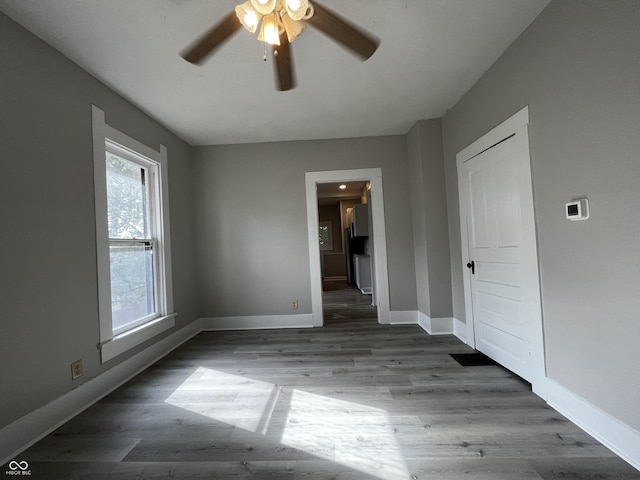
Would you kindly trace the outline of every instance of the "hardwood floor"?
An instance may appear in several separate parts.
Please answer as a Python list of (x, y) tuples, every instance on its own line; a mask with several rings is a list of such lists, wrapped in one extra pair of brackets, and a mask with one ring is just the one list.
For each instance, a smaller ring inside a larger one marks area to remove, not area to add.
[(640, 474), (531, 393), (530, 386), (499, 366), (462, 367), (448, 355), (472, 351), (453, 336), (430, 336), (417, 326), (379, 326), (369, 298), (350, 288), (325, 292), (325, 324), (323, 328), (261, 331), (203, 332), (21, 454), (17, 460), (28, 460), (33, 478), (62, 479), (268, 478), (273, 479), (509, 479), (639, 479)]

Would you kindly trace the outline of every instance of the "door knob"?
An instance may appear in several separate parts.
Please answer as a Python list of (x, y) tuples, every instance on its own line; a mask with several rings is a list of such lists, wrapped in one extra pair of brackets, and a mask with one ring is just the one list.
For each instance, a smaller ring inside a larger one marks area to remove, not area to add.
[(466, 264), (467, 268), (470, 268), (473, 275), (474, 273), (475, 275), (475, 263), (474, 261), (470, 261), (470, 262)]

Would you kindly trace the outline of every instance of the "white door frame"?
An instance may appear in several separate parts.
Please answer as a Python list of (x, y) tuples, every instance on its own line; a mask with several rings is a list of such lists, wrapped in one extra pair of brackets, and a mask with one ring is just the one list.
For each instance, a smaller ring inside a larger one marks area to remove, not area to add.
[(460, 171), (465, 162), (503, 141), (515, 135), (522, 137), (527, 149), (527, 165), (520, 170), (522, 189), (520, 197), (526, 199), (522, 203), (522, 216), (524, 256), (521, 260), (523, 275), (527, 277), (529, 285), (535, 285), (528, 294), (527, 307), (534, 321), (530, 333), (530, 354), (533, 367), (532, 387), (534, 392), (543, 398), (547, 396), (543, 330), (536, 231), (532, 182), (530, 163), (528, 134), (529, 110), (527, 106), (465, 148), (456, 155), (458, 174), (462, 261), (466, 326), (464, 342), (475, 348), (475, 338), (471, 288), (471, 276), (466, 264), (470, 261), (467, 210), (463, 193), (466, 187)]
[(370, 181), (371, 189), (371, 205), (373, 224), (373, 241), (374, 245), (373, 268), (374, 276), (373, 280), (374, 296), (376, 304), (379, 324), (390, 324), (386, 231), (384, 215), (384, 204), (382, 184), (382, 172), (381, 168), (311, 172), (305, 173), (309, 252), (313, 326), (323, 326), (322, 285), (318, 232), (319, 228), (317, 184), (322, 183), (328, 183), (362, 181)]

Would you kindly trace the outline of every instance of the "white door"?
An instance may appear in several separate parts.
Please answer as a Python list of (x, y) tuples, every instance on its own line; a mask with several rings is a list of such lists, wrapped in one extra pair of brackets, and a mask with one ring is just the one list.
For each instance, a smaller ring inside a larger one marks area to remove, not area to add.
[[(469, 309), (466, 322), (472, 321), (471, 330), (475, 347), (515, 373), (533, 383), (544, 377), (544, 362), (539, 287), (527, 128), (525, 124), (511, 133), (504, 131), (477, 145), (475, 149), (465, 150), (466, 154), (458, 157), (463, 254)], [(487, 147), (493, 141), (497, 142)]]

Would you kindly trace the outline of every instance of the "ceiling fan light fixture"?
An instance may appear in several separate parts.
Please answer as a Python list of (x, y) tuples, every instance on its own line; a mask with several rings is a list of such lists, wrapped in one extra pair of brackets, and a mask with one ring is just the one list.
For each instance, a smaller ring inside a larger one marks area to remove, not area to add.
[(295, 88), (296, 84), (293, 66), (291, 44), (306, 28), (307, 23), (365, 60), (371, 57), (378, 48), (379, 40), (313, 0), (240, 0), (237, 6), (184, 51), (180, 55), (187, 61), (194, 64), (201, 64), (204, 59), (215, 51), (242, 27), (252, 33), (259, 32), (258, 40), (265, 43), (263, 59), (267, 59), (267, 43), (271, 43), (278, 90), (285, 91)]
[(281, 17), (284, 28), (286, 32), (289, 43), (292, 43), (295, 39), (299, 35), (305, 30), (306, 26), (305, 22), (296, 21), (292, 20), (288, 15), (284, 15)]
[(248, 0), (242, 4), (235, 7), (236, 16), (244, 28), (253, 34), (255, 32), (262, 17), (262, 15), (255, 10), (252, 5), (250, 0)]
[(265, 42), (271, 45), (280, 45), (280, 41), (279, 34), (280, 27), (275, 14), (271, 14), (263, 16), (262, 26), (258, 38), (259, 41)]
[(276, 6), (277, 0), (249, 0), (254, 9), (260, 14), (265, 15), (271, 14), (274, 10)]
[(293, 20), (298, 21), (302, 20), (306, 15), (309, 8), (309, 4), (308, 0), (285, 0), (286, 11), (288, 16)]

